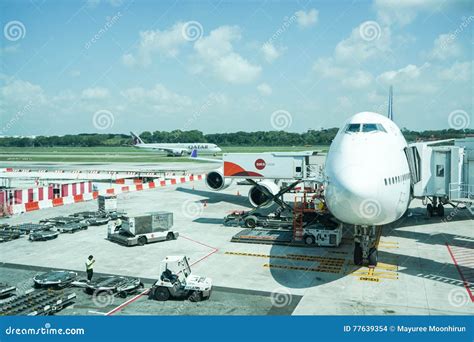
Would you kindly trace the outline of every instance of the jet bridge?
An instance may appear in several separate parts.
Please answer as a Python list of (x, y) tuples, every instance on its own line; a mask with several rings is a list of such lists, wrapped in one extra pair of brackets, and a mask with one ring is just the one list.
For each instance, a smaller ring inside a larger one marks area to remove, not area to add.
[(443, 205), (448, 203), (456, 206), (463, 202), (473, 213), (474, 209), (472, 205), (474, 201), (474, 138), (467, 138), (465, 139), (459, 139), (454, 141), (454, 146), (435, 146), (434, 144), (418, 143), (412, 144), (408, 149), (410, 150), (407, 154), (412, 175), (413, 189), (413, 196), (422, 199), (427, 202), (427, 211), (429, 216), (436, 214), (439, 216), (444, 216), (444, 209)]

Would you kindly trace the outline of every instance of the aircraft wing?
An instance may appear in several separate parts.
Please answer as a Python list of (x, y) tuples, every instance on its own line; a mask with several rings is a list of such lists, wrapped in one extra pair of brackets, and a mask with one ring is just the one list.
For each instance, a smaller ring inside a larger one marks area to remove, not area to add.
[(197, 151), (195, 148), (191, 153), (189, 157), (190, 159), (194, 160), (210, 162), (217, 163), (223, 163), (223, 160), (221, 159), (203, 158), (198, 157)]
[(170, 154), (177, 155), (182, 155), (189, 152), (189, 150), (184, 148), (183, 149), (177, 148), (169, 148), (157, 147), (156, 149), (164, 151)]

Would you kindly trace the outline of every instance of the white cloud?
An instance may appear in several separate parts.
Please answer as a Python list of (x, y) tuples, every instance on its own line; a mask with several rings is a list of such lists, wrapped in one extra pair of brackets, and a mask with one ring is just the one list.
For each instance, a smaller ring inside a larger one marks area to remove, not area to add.
[(138, 64), (145, 67), (150, 65), (155, 54), (168, 57), (174, 57), (178, 55), (181, 47), (187, 43), (187, 42), (183, 35), (182, 30), (185, 23), (179, 22), (170, 28), (162, 31), (158, 30), (149, 30), (140, 32), (140, 40), (137, 53), (134, 55), (129, 53), (122, 56), (122, 62), (127, 66), (132, 66)]
[(473, 66), (472, 62), (455, 62), (450, 68), (443, 69), (438, 72), (438, 76), (441, 80), (446, 81), (468, 81), (472, 80), (472, 71)]
[(261, 66), (254, 65), (240, 55), (234, 52), (233, 42), (237, 41), (241, 39), (240, 29), (235, 26), (222, 26), (212, 31), (209, 35), (196, 41), (194, 46), (198, 59), (205, 65), (199, 65), (194, 68), (194, 72), (203, 72), (207, 66), (210, 70), (220, 79), (230, 83), (249, 83), (258, 78), (261, 72)]
[(135, 57), (131, 54), (126, 54), (122, 56), (122, 63), (126, 66), (131, 67), (136, 65), (136, 61)]
[(296, 12), (295, 14), (297, 18), (297, 22), (300, 27), (304, 27), (304, 28), (312, 26), (316, 24), (318, 20), (319, 14), (319, 13), (316, 9), (312, 9), (307, 12), (306, 12), (302, 10)]
[(146, 89), (142, 87), (135, 87), (127, 89), (121, 92), (121, 95), (125, 97), (130, 104), (135, 105), (142, 105), (157, 111), (167, 113), (169, 114), (178, 112), (184, 108), (190, 106), (192, 102), (187, 96), (180, 95), (171, 91), (161, 84), (156, 84), (152, 89)]
[(387, 25), (398, 24), (402, 26), (409, 24), (415, 19), (420, 12), (439, 11), (450, 1), (428, 0), (400, 0), (396, 1), (390, 0), (375, 0), (374, 6), (377, 13), (377, 17), (382, 23)]
[(222, 26), (212, 31), (211, 31), (209, 35), (201, 38), (195, 43), (194, 47), (197, 52), (199, 56), (207, 60), (217, 59), (232, 52), (233, 48), (232, 42), (239, 41), (241, 37), (240, 29), (236, 26)]
[(373, 78), (371, 74), (365, 71), (360, 70), (356, 70), (356, 71), (348, 74), (348, 76), (344, 77), (342, 80), (342, 85), (348, 88), (353, 89), (360, 89), (365, 88), (371, 85), (373, 81)]
[(361, 25), (353, 29), (350, 36), (337, 44), (335, 50), (335, 58), (338, 60), (359, 63), (378, 56), (385, 55), (390, 52), (391, 36), (391, 30), (387, 27), (382, 28), (382, 27), (375, 25), (373, 28), (376, 39), (368, 40), (361, 32)]
[(0, 88), (0, 94), (3, 104), (8, 103), (17, 105), (21, 105), (30, 102), (36, 105), (40, 105), (46, 103), (46, 98), (43, 90), (41, 86), (33, 84), (27, 81), (15, 79), (14, 80), (10, 79), (4, 86)]
[(269, 63), (271, 63), (276, 59), (281, 56), (281, 55), (284, 50), (283, 48), (277, 48), (271, 43), (265, 43), (261, 48), (261, 53), (262, 51), (265, 60)]
[(422, 67), (418, 67), (415, 65), (410, 64), (398, 70), (393, 70), (385, 72), (378, 76), (378, 80), (386, 84), (390, 84), (391, 82), (400, 81), (407, 82), (416, 79), (420, 76)]
[(255, 80), (259, 75), (261, 71), (261, 66), (255, 66), (250, 63), (245, 59), (236, 53), (232, 53), (221, 58), (215, 63), (214, 68), (217, 75), (222, 79), (230, 83), (249, 83)]
[(450, 34), (441, 34), (434, 40), (433, 48), (429, 54), (430, 59), (444, 60), (455, 57), (459, 57), (462, 51), (460, 45), (456, 42), (456, 37)]
[(396, 90), (397, 88), (397, 93), (415, 97), (421, 94), (430, 94), (434, 93), (439, 89), (440, 85), (433, 76), (433, 66), (427, 62), (424, 65), (418, 66), (411, 64), (397, 70), (391, 70), (383, 73), (377, 76), (377, 82), (387, 88), (392, 84)]
[(352, 89), (362, 89), (370, 86), (374, 80), (372, 75), (368, 72), (352, 67), (347, 67), (331, 58), (319, 58), (313, 65), (313, 70), (318, 77), (335, 80), (342, 84), (344, 87)]
[(81, 96), (82, 99), (90, 100), (103, 99), (108, 98), (109, 96), (109, 90), (105, 88), (99, 87), (96, 87), (92, 88), (88, 88), (83, 90)]
[(257, 89), (260, 93), (260, 94), (264, 96), (268, 96), (272, 94), (272, 88), (266, 83), (260, 83), (262, 84), (258, 85)]
[(18, 51), (19, 51), (20, 44), (15, 44), (17, 45), (9, 45), (4, 47), (0, 47), (0, 56), (2, 56), (6, 54), (14, 53)]
[(318, 76), (325, 78), (340, 78), (344, 77), (346, 73), (346, 69), (340, 66), (335, 65), (333, 58), (319, 58), (313, 65), (313, 71), (315, 71)]

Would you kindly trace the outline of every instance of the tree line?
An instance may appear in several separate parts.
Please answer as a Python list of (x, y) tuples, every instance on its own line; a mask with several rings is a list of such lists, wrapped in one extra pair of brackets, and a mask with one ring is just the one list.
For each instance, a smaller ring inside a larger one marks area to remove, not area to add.
[[(330, 145), (337, 132), (337, 128), (316, 130), (309, 130), (303, 133), (296, 133), (281, 131), (266, 131), (205, 134), (197, 130), (183, 131), (177, 130), (169, 132), (164, 131), (142, 132), (139, 136), (147, 143), (212, 143), (222, 146), (297, 146)], [(126, 134), (78, 134), (74, 135), (25, 137), (6, 137), (0, 138), (0, 147), (43, 147), (64, 146), (71, 147), (124, 146), (133, 145), (130, 136)], [(401, 130), (408, 142), (412, 142), (420, 140), (428, 140), (458, 138), (463, 138), (467, 136), (474, 136), (474, 129), (459, 130), (451, 129), (440, 130), (412, 131), (405, 128)]]

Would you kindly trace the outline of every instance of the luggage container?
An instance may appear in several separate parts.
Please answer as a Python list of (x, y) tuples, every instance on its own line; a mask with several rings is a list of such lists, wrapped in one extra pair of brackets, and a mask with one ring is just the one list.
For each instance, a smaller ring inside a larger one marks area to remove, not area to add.
[(108, 229), (108, 239), (115, 242), (128, 246), (133, 246), (138, 245), (142, 246), (148, 243), (160, 241), (176, 239), (179, 235), (179, 233), (171, 230), (173, 223), (173, 213), (162, 211), (152, 213), (128, 217), (123, 218), (121, 225), (116, 222), (109, 222)]
[(117, 211), (117, 197), (114, 195), (99, 195), (98, 198), (98, 211), (101, 212), (105, 213)]

